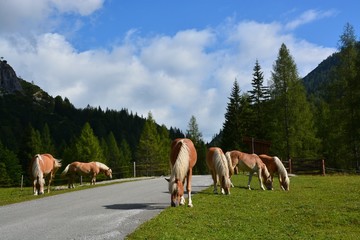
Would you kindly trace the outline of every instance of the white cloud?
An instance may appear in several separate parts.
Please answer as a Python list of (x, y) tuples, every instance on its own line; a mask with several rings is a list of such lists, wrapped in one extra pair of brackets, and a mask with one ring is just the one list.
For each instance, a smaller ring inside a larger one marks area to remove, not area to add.
[(61, 19), (57, 19), (64, 13), (70, 14), (69, 13), (81, 16), (88, 16), (102, 7), (104, 0), (34, 0), (5, 0), (0, 2), (0, 33), (8, 32), (31, 31), (37, 32), (43, 30), (52, 31), (61, 25)]
[[(0, 53), (14, 68), (18, 75), (29, 81), (33, 81), (52, 95), (66, 97), (77, 107), (98, 106), (105, 108), (117, 109), (126, 108), (145, 117), (150, 110), (158, 123), (180, 128), (185, 131), (192, 115), (196, 116), (201, 132), (207, 141), (221, 129), (224, 119), (224, 115), (234, 80), (237, 79), (243, 92), (249, 90), (255, 61), (259, 59), (266, 81), (270, 76), (272, 65), (276, 59), (281, 43), (286, 43), (296, 62), (301, 76), (314, 68), (324, 59), (336, 50), (335, 49), (322, 47), (294, 37), (291, 33), (286, 32), (288, 27), (279, 23), (261, 23), (254, 21), (240, 21), (213, 29), (209, 28), (201, 30), (190, 29), (179, 31), (172, 36), (162, 35), (145, 38), (136, 35), (135, 30), (130, 30), (123, 41), (115, 45), (111, 50), (97, 49), (80, 52), (62, 34), (45, 32), (30, 38), (19, 35), (0, 36)], [(76, 9), (83, 14), (96, 10), (103, 1), (93, 1), (92, 8), (82, 8), (76, 5), (63, 6), (61, 11), (72, 11)]]
[(311, 10), (306, 11), (302, 14), (296, 19), (286, 24), (285, 27), (286, 30), (293, 30), (300, 26), (314, 21), (320, 19), (332, 16), (337, 14), (337, 12), (333, 10), (327, 11), (319, 11), (311, 9)]

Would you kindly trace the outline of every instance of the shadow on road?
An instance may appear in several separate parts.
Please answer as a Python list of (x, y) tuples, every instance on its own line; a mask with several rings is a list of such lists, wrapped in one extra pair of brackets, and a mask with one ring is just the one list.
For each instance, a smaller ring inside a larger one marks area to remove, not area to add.
[(162, 210), (168, 207), (169, 205), (169, 204), (167, 205), (163, 203), (128, 203), (124, 204), (115, 204), (102, 206), (107, 209), (118, 210), (128, 210), (141, 209), (152, 210), (156, 210), (160, 209)]

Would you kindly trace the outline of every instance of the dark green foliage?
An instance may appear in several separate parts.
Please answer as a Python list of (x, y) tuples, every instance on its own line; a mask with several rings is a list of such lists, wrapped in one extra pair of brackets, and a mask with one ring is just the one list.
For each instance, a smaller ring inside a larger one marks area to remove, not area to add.
[(136, 152), (136, 159), (137, 169), (140, 175), (150, 176), (159, 175), (164, 175), (168, 174), (169, 168), (169, 160), (170, 142), (166, 128), (163, 127), (158, 133), (156, 126), (156, 124), (152, 116), (151, 112), (149, 112), (148, 117), (145, 123), (139, 142)]
[(229, 98), (229, 103), (228, 103), (225, 115), (225, 121), (223, 125), (223, 128), (221, 142), (221, 147), (224, 152), (231, 150), (238, 149), (243, 149), (242, 137), (244, 137), (243, 120), (241, 117), (242, 108), (242, 104), (246, 102), (240, 95), (240, 88), (238, 84), (237, 80), (235, 80), (233, 86), (231, 94)]
[(18, 185), (19, 187), (21, 180), (21, 176), (23, 173), (21, 169), (21, 164), (20, 166), (19, 161), (16, 155), (5, 147), (4, 147), (2, 143), (0, 141), (0, 186), (11, 186)]
[(317, 156), (319, 147), (320, 141), (316, 138), (312, 112), (306, 97), (306, 93), (303, 85), (299, 78), (296, 65), (285, 44), (282, 44), (276, 61), (273, 68), (272, 77), (271, 93), (272, 109), (271, 139), (272, 143), (271, 149), (273, 153), (285, 159), (298, 156), (309, 157)]

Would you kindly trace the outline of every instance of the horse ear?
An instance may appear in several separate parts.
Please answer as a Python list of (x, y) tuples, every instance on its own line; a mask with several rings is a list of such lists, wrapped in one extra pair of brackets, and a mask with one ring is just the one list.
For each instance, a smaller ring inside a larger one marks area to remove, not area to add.
[(165, 178), (166, 181), (169, 182), (170, 182), (170, 179), (169, 178)]

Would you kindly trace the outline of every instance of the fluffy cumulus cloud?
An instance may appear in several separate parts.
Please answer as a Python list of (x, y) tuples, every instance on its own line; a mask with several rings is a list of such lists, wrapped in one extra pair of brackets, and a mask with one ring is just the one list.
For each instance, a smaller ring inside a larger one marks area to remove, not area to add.
[[(3, 29), (0, 33), (0, 53), (14, 68), (18, 75), (38, 85), (53, 96), (67, 97), (77, 107), (82, 108), (88, 105), (105, 108), (116, 109), (126, 108), (146, 117), (150, 110), (158, 123), (180, 128), (185, 131), (192, 114), (196, 117), (201, 131), (207, 141), (222, 128), (228, 99), (235, 79), (238, 81), (243, 92), (249, 90), (255, 62), (258, 58), (267, 81), (270, 77), (273, 63), (276, 59), (281, 42), (287, 45), (297, 64), (301, 76), (305, 75), (324, 59), (333, 53), (336, 49), (322, 47), (295, 37), (291, 32), (288, 25), (275, 22), (269, 23), (261, 23), (254, 21), (243, 21), (241, 22), (228, 22), (220, 26), (200, 30), (190, 29), (179, 30), (175, 35), (157, 35), (144, 38), (131, 29), (124, 40), (110, 49), (95, 49), (84, 51), (78, 51), (65, 36), (59, 33), (46, 31), (33, 35), (10, 34)], [(2, 16), (0, 9), (0, 23), (5, 18), (15, 24), (28, 18), (38, 23), (45, 19), (36, 19), (37, 16), (51, 16), (39, 14), (54, 11), (75, 12), (80, 15), (88, 15), (100, 8), (103, 0), (77, 1), (40, 0), (31, 5), (38, 14), (29, 13), (18, 8), (17, 17)], [(1, 5), (17, 1), (2, 1)], [(20, 1), (26, 4), (33, 1)], [(297, 23), (293, 23), (291, 28), (295, 27)]]

